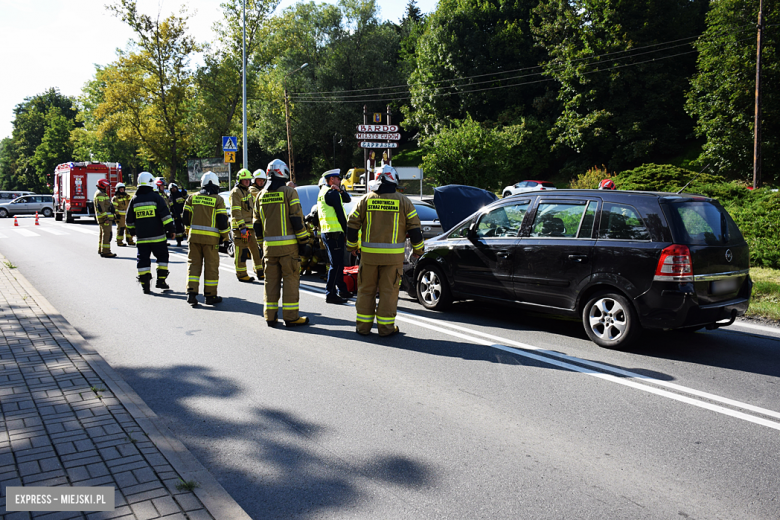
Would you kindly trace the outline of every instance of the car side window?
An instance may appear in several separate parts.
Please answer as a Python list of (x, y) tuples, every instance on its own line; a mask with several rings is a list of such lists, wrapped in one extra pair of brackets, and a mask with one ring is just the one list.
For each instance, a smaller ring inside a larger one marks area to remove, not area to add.
[(448, 235), (448, 239), (458, 239), (467, 238), (469, 228), (472, 222), (473, 221), (469, 220), (457, 228)]
[(650, 233), (636, 209), (631, 206), (623, 204), (605, 203), (602, 211), (601, 218), (599, 236), (600, 239), (623, 240), (651, 240)]
[(499, 207), (494, 209), (480, 218), (476, 231), (478, 237), (482, 238), (503, 237), (517, 237), (524, 217), (530, 204), (530, 200), (526, 200), (515, 204)]
[(569, 203), (553, 202), (541, 202), (537, 209), (531, 233), (531, 237), (555, 237), (572, 238), (576, 237), (587, 206), (584, 202)]

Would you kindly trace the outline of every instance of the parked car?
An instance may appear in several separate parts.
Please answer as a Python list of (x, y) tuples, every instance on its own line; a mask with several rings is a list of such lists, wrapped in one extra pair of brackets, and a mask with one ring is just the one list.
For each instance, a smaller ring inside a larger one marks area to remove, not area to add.
[(0, 191), (0, 203), (9, 202), (19, 197), (27, 195), (34, 195), (36, 193), (27, 191), (16, 190), (14, 191)]
[(552, 190), (557, 189), (553, 183), (547, 181), (525, 180), (509, 186), (503, 189), (502, 195), (504, 198), (521, 193), (539, 190)]
[[(233, 240), (232, 231), (228, 232), (228, 240), (224, 242), (220, 242), (219, 252), (227, 254), (232, 258), (234, 255), (234, 244)], [(218, 194), (223, 198), (228, 214), (228, 222), (230, 222), (231, 214), (230, 207), (231, 209), (230, 195), (230, 191), (223, 191)]]
[(497, 201), (461, 222), (448, 232), (427, 242), (423, 257), (405, 267), (403, 287), (428, 309), (443, 310), (454, 300), (473, 299), (494, 301), (536, 311), (580, 317), (590, 339), (602, 347), (625, 348), (645, 329), (675, 329), (688, 331), (729, 325), (747, 310), (751, 293), (748, 245), (730, 215), (716, 200), (698, 195), (626, 191), (560, 190), (553, 192), (530, 192)]
[(51, 217), (54, 213), (54, 201), (52, 195), (27, 195), (15, 199), (9, 202), (0, 204), (0, 218), (10, 217), (14, 215), (29, 214), (34, 214), (37, 212), (45, 217)]

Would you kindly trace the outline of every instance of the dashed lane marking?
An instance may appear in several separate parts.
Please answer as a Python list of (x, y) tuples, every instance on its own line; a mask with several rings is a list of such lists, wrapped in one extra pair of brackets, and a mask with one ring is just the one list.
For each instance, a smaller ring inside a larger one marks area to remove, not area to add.
[(39, 235), (39, 234), (29, 230), (25, 229), (14, 229), (13, 231), (17, 233), (22, 236), (29, 237), (38, 237), (42, 235)]
[(55, 235), (67, 235), (70, 233), (67, 233), (55, 228), (45, 227), (40, 227), (40, 231), (42, 231)]

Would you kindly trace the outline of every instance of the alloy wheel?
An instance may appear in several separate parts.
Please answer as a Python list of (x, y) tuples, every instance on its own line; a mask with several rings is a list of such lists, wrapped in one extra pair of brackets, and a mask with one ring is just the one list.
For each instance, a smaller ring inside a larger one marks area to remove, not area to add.
[(620, 339), (625, 333), (628, 326), (628, 319), (626, 311), (619, 302), (612, 298), (608, 297), (604, 297), (597, 300), (591, 307), (589, 313), (589, 325), (594, 335), (603, 340), (616, 341)]

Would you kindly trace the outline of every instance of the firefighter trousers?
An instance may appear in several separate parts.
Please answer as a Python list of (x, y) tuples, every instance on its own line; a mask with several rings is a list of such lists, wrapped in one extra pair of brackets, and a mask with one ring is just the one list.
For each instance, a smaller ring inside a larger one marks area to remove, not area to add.
[(189, 242), (188, 247), (188, 281), (186, 292), (191, 293), (198, 294), (200, 283), (200, 276), (202, 271), (204, 276), (204, 296), (217, 296), (217, 290), (219, 274), (219, 245), (196, 243)]
[(175, 238), (178, 244), (179, 243), (186, 239), (184, 231), (185, 231), (183, 222), (180, 218), (174, 220), (175, 232)]
[(99, 224), (99, 253), (111, 253), (110, 244), (112, 237), (112, 221), (107, 220)]
[(279, 306), (279, 299), (282, 295), (283, 320), (288, 321), (296, 321), (299, 317), (299, 293), (300, 271), (300, 258), (296, 255), (288, 255), (279, 257), (267, 257), (263, 259), (265, 272), (264, 295), (265, 309), (264, 313), (266, 321), (273, 321), (277, 319), (277, 313)]
[(249, 230), (249, 235), (248, 240), (242, 240), (236, 229), (233, 234), (234, 238), (234, 259), (237, 278), (241, 278), (247, 275), (247, 268), (246, 261), (251, 257), (254, 269), (258, 274), (258, 278), (262, 278), (263, 262), (262, 255), (258, 246), (255, 234), (253, 230)]
[(156, 272), (158, 280), (164, 280), (168, 275), (168, 263), (169, 257), (167, 241), (159, 241), (161, 242), (141, 243), (137, 243), (137, 265), (139, 281), (143, 282), (151, 280), (151, 255), (154, 254), (157, 265)]
[[(125, 237), (126, 227), (125, 219), (125, 215), (119, 215), (116, 222), (117, 226), (117, 244), (122, 244)], [(127, 243), (132, 246), (134, 243), (132, 236), (127, 232)]]
[[(358, 287), (356, 306), (356, 327), (358, 334), (369, 334), (376, 318), (379, 336), (385, 336), (393, 333), (395, 329), (395, 319), (402, 272), (402, 265), (372, 265), (360, 264), (357, 283)], [(379, 292), (379, 300), (377, 305), (376, 297)]]

